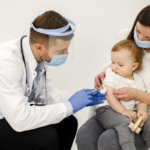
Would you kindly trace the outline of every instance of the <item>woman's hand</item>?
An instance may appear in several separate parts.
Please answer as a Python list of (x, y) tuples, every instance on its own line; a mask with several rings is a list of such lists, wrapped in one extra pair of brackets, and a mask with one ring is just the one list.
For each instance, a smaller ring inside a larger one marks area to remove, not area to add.
[(115, 91), (114, 90), (114, 95), (117, 99), (127, 101), (134, 99), (135, 99), (136, 91), (136, 89), (128, 87), (123, 87), (125, 88), (121, 88)]
[(143, 119), (141, 123), (143, 123), (148, 119), (148, 115), (146, 111), (140, 110), (137, 112), (137, 115), (138, 119), (141, 115), (143, 118)]
[(137, 113), (131, 110), (125, 109), (122, 113), (122, 115), (127, 116), (131, 121), (136, 120), (137, 116)]
[(102, 86), (102, 82), (104, 79), (106, 74), (107, 73), (103, 72), (101, 73), (95, 77), (95, 85), (94, 85), (96, 89), (100, 88), (104, 88)]

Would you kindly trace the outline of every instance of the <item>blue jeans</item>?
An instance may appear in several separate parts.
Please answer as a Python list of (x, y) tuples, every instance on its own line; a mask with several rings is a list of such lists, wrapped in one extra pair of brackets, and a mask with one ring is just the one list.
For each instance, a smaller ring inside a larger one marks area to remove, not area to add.
[[(77, 144), (78, 150), (121, 150), (121, 147), (119, 143), (119, 140), (117, 132), (115, 129), (110, 129), (106, 131), (105, 130), (101, 124), (97, 121), (95, 116), (91, 118), (90, 118), (79, 130), (77, 134), (76, 142)], [(135, 134), (135, 146), (137, 150), (148, 150), (148, 149), (145, 142), (142, 137), (141, 133), (139, 134)]]

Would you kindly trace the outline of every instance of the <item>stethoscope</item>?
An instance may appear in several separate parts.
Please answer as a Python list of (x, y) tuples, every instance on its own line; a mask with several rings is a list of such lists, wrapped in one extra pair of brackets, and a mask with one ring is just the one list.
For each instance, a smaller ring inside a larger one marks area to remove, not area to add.
[[(27, 74), (27, 70), (25, 60), (23, 49), (22, 42), (25, 37), (28, 37), (26, 35), (24, 36), (22, 36), (20, 40), (20, 45), (22, 57), (25, 67), (26, 73), (26, 83), (27, 87), (28, 87)], [(44, 73), (45, 79), (45, 90), (46, 100), (47, 98), (47, 92), (46, 79), (46, 68)], [(37, 105), (40, 106), (38, 105), (42, 106), (44, 104), (40, 103), (31, 102), (30, 105)], [(28, 88), (27, 88), (27, 89), (28, 89)]]

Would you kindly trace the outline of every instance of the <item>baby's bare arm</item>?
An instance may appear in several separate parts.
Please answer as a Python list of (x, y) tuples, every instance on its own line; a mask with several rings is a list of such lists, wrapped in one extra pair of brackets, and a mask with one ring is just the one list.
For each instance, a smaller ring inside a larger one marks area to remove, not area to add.
[(109, 104), (112, 108), (114, 110), (120, 114), (124, 115), (125, 116), (129, 117), (130, 120), (135, 120), (136, 118), (136, 112), (135, 112), (131, 110), (126, 109), (121, 103), (120, 100), (119, 100), (115, 97), (114, 96), (113, 91), (114, 93), (114, 88), (113, 88), (109, 86), (105, 86), (107, 90), (106, 94), (106, 98)]
[(140, 103), (138, 104), (137, 105), (137, 111), (143, 111), (147, 112), (147, 104), (145, 103)]
[(143, 103), (139, 103), (138, 105), (137, 103), (137, 112), (138, 110), (137, 114), (137, 118), (139, 118), (141, 115), (143, 118), (143, 123), (148, 119), (147, 108), (147, 104)]
[(114, 96), (113, 91), (114, 93), (114, 88), (109, 86), (105, 86), (107, 90), (106, 94), (106, 98), (109, 104), (112, 108), (114, 110), (120, 114), (122, 114), (125, 109), (125, 108), (117, 98), (115, 97)]

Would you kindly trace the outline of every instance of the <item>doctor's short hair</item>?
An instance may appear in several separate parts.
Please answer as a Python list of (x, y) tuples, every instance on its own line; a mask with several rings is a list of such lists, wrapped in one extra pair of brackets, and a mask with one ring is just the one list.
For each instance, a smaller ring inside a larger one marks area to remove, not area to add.
[[(36, 17), (32, 23), (33, 23), (33, 24), (36, 28), (51, 29), (56, 29), (61, 28), (67, 25), (68, 23), (64, 17), (58, 13), (52, 10), (48, 11), (45, 12), (45, 13), (40, 16)], [(71, 40), (74, 35), (75, 34), (73, 34), (66, 36), (57, 36), (59, 37), (55, 36), (56, 37), (36, 32), (31, 26), (30, 31), (30, 35), (29, 39), (31, 44), (40, 43), (41, 43), (46, 47), (48, 48), (50, 46), (49, 44), (53, 45), (57, 42), (55, 42), (57, 38), (61, 39), (65, 41), (67, 41)], [(70, 28), (66, 31), (68, 31), (72, 30), (71, 26), (68, 27)]]
[(133, 71), (136, 72), (143, 70), (142, 69), (142, 64), (143, 50), (137, 46), (134, 40), (130, 39), (131, 40), (126, 39), (124, 40), (123, 40), (119, 42), (115, 45), (114, 46), (111, 51), (113, 52), (117, 52), (122, 50), (123, 49), (129, 51), (131, 53), (131, 57), (133, 57), (134, 61), (139, 63), (138, 67)]

